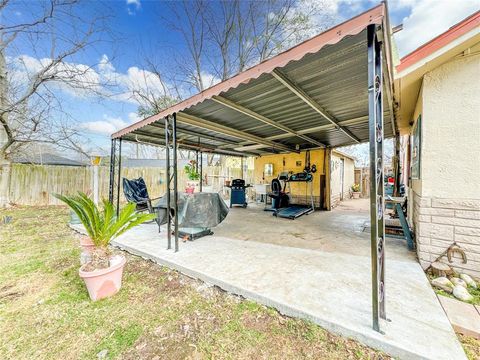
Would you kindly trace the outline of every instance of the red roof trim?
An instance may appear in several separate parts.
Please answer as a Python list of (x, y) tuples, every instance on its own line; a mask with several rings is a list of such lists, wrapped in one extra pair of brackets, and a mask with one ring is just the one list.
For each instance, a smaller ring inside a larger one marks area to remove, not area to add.
[(305, 41), (294, 47), (242, 72), (191, 97), (157, 114), (133, 124), (113, 134), (111, 138), (117, 138), (156, 121), (174, 113), (179, 112), (221, 93), (226, 91), (243, 83), (247, 83), (265, 73), (271, 73), (276, 67), (283, 67), (292, 61), (299, 60), (309, 53), (313, 53), (317, 52), (326, 45), (337, 43), (345, 37), (349, 35), (356, 35), (366, 28), (370, 24), (382, 24), (385, 14), (385, 5), (382, 3), (373, 8), (320, 34), (310, 39)]
[(456, 39), (480, 25), (480, 11), (478, 11), (456, 24), (446, 31), (418, 48), (401, 59), (400, 63), (396, 68), (397, 72), (400, 72), (413, 65)]

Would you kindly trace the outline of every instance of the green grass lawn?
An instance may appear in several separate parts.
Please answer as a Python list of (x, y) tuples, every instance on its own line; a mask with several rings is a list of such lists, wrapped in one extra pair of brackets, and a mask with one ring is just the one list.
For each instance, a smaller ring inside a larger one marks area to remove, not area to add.
[[(82, 281), (78, 276), (80, 250), (77, 236), (67, 227), (68, 211), (60, 207), (21, 207), (2, 211), (0, 219), (7, 215), (14, 217), (12, 223), (0, 226), (0, 359), (96, 359), (99, 353), (106, 350), (106, 358), (137, 359), (285, 359), (300, 358), (323, 359), (388, 359), (389, 357), (351, 340), (334, 335), (311, 323), (283, 316), (274, 310), (229, 294), (137, 257), (127, 255), (127, 262), (122, 290), (115, 297), (91, 303)], [(464, 338), (464, 344), (474, 354), (479, 350), (478, 343)]]

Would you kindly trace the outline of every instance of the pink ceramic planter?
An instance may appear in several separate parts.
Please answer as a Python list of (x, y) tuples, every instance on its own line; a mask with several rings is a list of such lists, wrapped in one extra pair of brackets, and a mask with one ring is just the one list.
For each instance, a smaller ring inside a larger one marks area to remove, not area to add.
[(80, 277), (84, 280), (91, 300), (95, 301), (112, 296), (120, 290), (122, 282), (123, 270), (126, 260), (124, 256), (117, 256), (110, 259), (113, 264), (109, 268), (88, 272), (84, 271), (80, 267), (79, 273)]
[(80, 239), (80, 245), (83, 251), (84, 251), (89, 254), (91, 254), (95, 248), (95, 246), (91, 239), (87, 236), (81, 236)]

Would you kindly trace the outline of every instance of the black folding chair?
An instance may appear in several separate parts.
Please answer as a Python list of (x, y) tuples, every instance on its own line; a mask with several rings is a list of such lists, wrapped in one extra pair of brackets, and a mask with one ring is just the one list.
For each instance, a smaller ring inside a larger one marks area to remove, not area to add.
[(123, 189), (125, 197), (128, 202), (132, 202), (136, 204), (136, 211), (141, 212), (147, 211), (150, 213), (154, 213), (154, 209), (152, 205), (152, 200), (155, 200), (159, 198), (155, 198), (151, 199), (149, 196), (146, 185), (144, 179), (141, 177), (137, 179), (130, 179), (123, 178)]

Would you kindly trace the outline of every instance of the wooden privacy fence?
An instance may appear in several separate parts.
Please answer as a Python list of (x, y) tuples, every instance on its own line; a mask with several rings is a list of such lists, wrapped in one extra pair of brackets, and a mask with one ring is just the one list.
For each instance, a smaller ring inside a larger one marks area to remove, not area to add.
[[(91, 194), (93, 186), (93, 170), (92, 166), (84, 167), (20, 164), (12, 164), (9, 194), (11, 203), (22, 205), (57, 205), (62, 204), (51, 193), (73, 194), (79, 191)], [(146, 183), (151, 197), (157, 197), (165, 194), (165, 169), (156, 167), (143, 167), (141, 168), (122, 168), (121, 176), (129, 179), (143, 177)], [(241, 168), (229, 168), (218, 166), (204, 166), (203, 170), (204, 178), (204, 187), (210, 191), (218, 192), (223, 191), (223, 185), (225, 180), (241, 177)], [(109, 168), (105, 166), (99, 166), (99, 182), (100, 198), (108, 198), (109, 176)], [(182, 168), (178, 170), (178, 180), (179, 192), (185, 188), (187, 178)], [(244, 175), (248, 184), (253, 182), (253, 170), (247, 170)], [(121, 200), (125, 201), (121, 188)]]
[(367, 168), (355, 168), (355, 183), (360, 185), (361, 196), (364, 198), (368, 198), (369, 196), (370, 184), (369, 173), (369, 169)]

